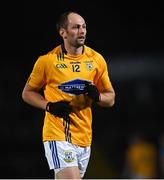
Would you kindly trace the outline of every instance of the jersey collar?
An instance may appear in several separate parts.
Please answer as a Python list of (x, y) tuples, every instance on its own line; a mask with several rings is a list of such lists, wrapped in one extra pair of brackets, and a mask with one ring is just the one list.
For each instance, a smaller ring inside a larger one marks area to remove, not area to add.
[[(62, 53), (66, 54), (67, 56), (67, 52), (65, 48), (63, 42), (61, 45)], [(82, 55), (84, 52), (84, 47), (83, 45)]]

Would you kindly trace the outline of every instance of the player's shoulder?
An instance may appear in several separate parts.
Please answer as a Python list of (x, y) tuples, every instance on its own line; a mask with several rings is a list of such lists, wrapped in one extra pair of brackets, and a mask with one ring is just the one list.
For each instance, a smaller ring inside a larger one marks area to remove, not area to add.
[(100, 67), (102, 64), (106, 64), (106, 60), (104, 58), (102, 54), (95, 50), (87, 46), (85, 46), (85, 52), (88, 57), (89, 58), (93, 59), (97, 64), (99, 64)]
[(103, 59), (104, 59), (101, 53), (100, 53), (96, 50), (90, 47), (85, 45), (84, 48), (85, 46), (85, 52), (88, 57), (98, 58)]
[(50, 56), (54, 56), (56, 53), (56, 55), (60, 53), (61, 51), (61, 45), (59, 45), (57, 46), (50, 51), (45, 55)]
[(44, 63), (48, 62), (47, 61), (47, 60), (54, 59), (54, 56), (60, 53), (61, 51), (60, 46), (61, 45), (57, 46), (51, 50), (46, 53), (39, 56), (37, 60), (37, 62)]

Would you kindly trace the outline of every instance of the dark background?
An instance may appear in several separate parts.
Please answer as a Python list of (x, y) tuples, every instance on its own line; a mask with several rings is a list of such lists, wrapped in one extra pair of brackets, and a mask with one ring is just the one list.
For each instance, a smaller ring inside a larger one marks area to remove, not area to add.
[(57, 19), (60, 14), (68, 10), (73, 10), (82, 14), (86, 21), (88, 31), (86, 44), (101, 53), (105, 58), (108, 64), (110, 77), (114, 88), (116, 92), (116, 104), (111, 108), (102, 108), (95, 105), (93, 109), (93, 149), (90, 163), (85, 178), (121, 178), (123, 173), (125, 157), (125, 151), (127, 147), (128, 139), (136, 132), (143, 133), (159, 148), (159, 140), (160, 136), (164, 130), (163, 120), (164, 100), (164, 30), (164, 7), (162, 1), (132, 1), (128, 2), (124, 1), (89, 1), (61, 0), (59, 1), (42, 1), (35, 2), (23, 1), (21, 5), (10, 4), (2, 15), (3, 19), (1, 29), (4, 30), (1, 34), (2, 38), (1, 71), (0, 70), (1, 80), (0, 101), (1, 123), (0, 140), (1, 144), (0, 157), (0, 178), (53, 178), (53, 172), (49, 170), (44, 154), (42, 142), (42, 129), (44, 112), (34, 108), (24, 103), (21, 97), (22, 90), (35, 62), (39, 55), (46, 53), (61, 42), (57, 32), (55, 24)]

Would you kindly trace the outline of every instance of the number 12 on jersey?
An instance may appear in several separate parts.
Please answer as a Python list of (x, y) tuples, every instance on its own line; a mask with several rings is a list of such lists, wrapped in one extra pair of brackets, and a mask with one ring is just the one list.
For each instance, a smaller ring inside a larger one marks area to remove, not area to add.
[(71, 66), (73, 67), (72, 68), (73, 72), (80, 72), (80, 65), (76, 64)]

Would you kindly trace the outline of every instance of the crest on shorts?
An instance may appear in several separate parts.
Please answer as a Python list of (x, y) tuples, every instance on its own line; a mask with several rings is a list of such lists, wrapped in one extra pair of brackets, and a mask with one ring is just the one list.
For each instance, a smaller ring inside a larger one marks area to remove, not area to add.
[(69, 163), (74, 161), (75, 159), (73, 156), (73, 155), (72, 151), (65, 151), (65, 156), (64, 161)]

